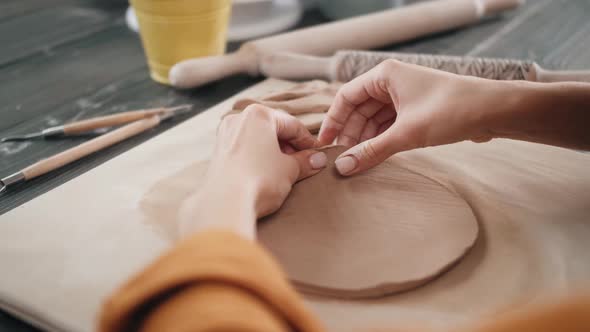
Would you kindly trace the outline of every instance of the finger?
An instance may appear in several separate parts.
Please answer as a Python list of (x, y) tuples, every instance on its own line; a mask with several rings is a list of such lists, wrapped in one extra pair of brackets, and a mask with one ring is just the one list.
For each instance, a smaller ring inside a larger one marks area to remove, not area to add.
[(225, 130), (229, 127), (231, 127), (231, 123), (235, 122), (238, 117), (238, 115), (239, 114), (230, 112), (224, 116), (217, 127), (217, 134)]
[(351, 147), (358, 144), (360, 137), (360, 133), (364, 127), (367, 121), (367, 119), (358, 113), (354, 112), (350, 115), (349, 119), (345, 125), (344, 128), (337, 137), (336, 144), (341, 145), (348, 147)]
[(317, 145), (317, 141), (313, 136), (297, 118), (283, 112), (275, 111), (273, 114), (273, 118), (275, 122), (276, 133), (279, 141), (285, 141), (298, 150), (308, 149)]
[(371, 98), (379, 101), (382, 103), (391, 103), (387, 90), (383, 88), (379, 81), (384, 77), (381, 72), (383, 68), (378, 66), (364, 74), (343, 85), (339, 90), (331, 106), (326, 115), (326, 118), (322, 124), (318, 138), (320, 144), (323, 145), (331, 144), (340, 133), (344, 127), (350, 114), (355, 110), (357, 106)]
[(397, 125), (393, 125), (382, 134), (357, 145), (341, 154), (336, 160), (335, 165), (341, 175), (352, 175), (366, 170), (375, 166), (394, 154), (403, 151), (411, 149), (407, 139), (396, 130)]
[(350, 115), (356, 108), (356, 107), (370, 98), (364, 86), (365, 82), (362, 76), (342, 86), (336, 96), (326, 115), (319, 132), (318, 139), (321, 145), (326, 145), (331, 144), (340, 133), (344, 127)]
[(370, 97), (365, 87), (366, 81), (365, 75), (360, 76), (348, 83), (343, 85), (339, 90), (335, 97), (333, 102), (328, 111), (319, 132), (318, 139), (321, 145), (326, 145), (331, 144), (344, 128), (348, 118), (357, 106), (369, 99)]
[(360, 142), (363, 142), (374, 137), (378, 135), (380, 128), (382, 128), (383, 123), (390, 121), (394, 121), (396, 117), (396, 113), (393, 109), (391, 104), (383, 106), (372, 118), (368, 120), (366, 125), (361, 134), (360, 138)]
[(311, 176), (316, 174), (324, 168), (326, 167), (327, 161), (327, 155), (323, 152), (310, 149), (296, 152), (288, 156), (297, 163), (298, 169), (297, 176), (292, 179), (294, 183), (295, 182)]
[(377, 112), (373, 117), (378, 124), (381, 124), (389, 120), (394, 119), (394, 121), (397, 116), (397, 112), (394, 108), (393, 104), (386, 104), (388, 105), (384, 105), (382, 109)]
[(287, 154), (291, 154), (296, 152), (298, 151), (287, 142), (283, 141), (279, 141), (279, 145), (281, 152)]
[(392, 126), (395, 120), (393, 119), (391, 119), (381, 124), (378, 129), (377, 134), (378, 135), (382, 134), (383, 133)]
[(368, 120), (362, 132), (358, 143), (363, 142), (376, 136), (380, 125), (374, 118)]
[(384, 104), (374, 99), (369, 99), (358, 106), (350, 115), (343, 129), (339, 135), (337, 140), (338, 144), (351, 147), (359, 143), (361, 134), (368, 120), (374, 116), (383, 106)]

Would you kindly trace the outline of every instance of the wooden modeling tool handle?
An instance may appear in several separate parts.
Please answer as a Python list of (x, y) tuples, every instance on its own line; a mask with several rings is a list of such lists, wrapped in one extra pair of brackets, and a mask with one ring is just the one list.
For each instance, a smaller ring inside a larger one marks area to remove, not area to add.
[(85, 133), (96, 129), (112, 127), (146, 118), (150, 116), (161, 114), (165, 112), (166, 108), (159, 108), (155, 109), (125, 112), (117, 114), (105, 116), (76, 122), (64, 125), (63, 130), (64, 134), (69, 135), (73, 135)]
[(95, 138), (80, 145), (38, 162), (22, 170), (22, 173), (27, 181), (29, 180), (59, 168), (70, 163), (80, 159), (95, 152), (115, 144), (128, 138), (138, 134), (156, 126), (161, 122), (159, 116), (152, 116), (152, 117), (140, 120), (127, 125), (111, 132)]
[(237, 73), (259, 74), (259, 62), (263, 55), (281, 52), (293, 52), (314, 55), (329, 55), (340, 49), (368, 49), (380, 47), (463, 26), (474, 23), (485, 15), (516, 7), (521, 4), (521, 0), (431, 0), (389, 10), (294, 31), (245, 43), (237, 53), (224, 56), (188, 60), (175, 65), (170, 72), (170, 80), (173, 86), (181, 88), (195, 87)]
[(476, 5), (482, 8), (481, 10), (487, 15), (498, 13), (523, 5), (527, 0), (477, 0)]

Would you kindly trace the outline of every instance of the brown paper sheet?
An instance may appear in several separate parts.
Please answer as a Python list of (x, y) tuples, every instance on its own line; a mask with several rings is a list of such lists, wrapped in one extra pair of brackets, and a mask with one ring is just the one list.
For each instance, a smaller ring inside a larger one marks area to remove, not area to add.
[[(395, 156), (412, 168), (447, 186), (470, 204), (480, 224), (480, 238), (473, 249), (458, 266), (431, 283), (414, 291), (376, 300), (346, 301), (307, 297), (307, 303), (332, 330), (423, 324), (446, 326), (480, 318), (516, 301), (534, 301), (545, 294), (571, 292), (580, 287), (590, 287), (590, 266), (586, 255), (590, 250), (590, 155), (563, 149), (528, 143), (499, 140), (484, 144), (463, 143), (402, 153)], [(44, 195), (0, 217), (0, 306), (6, 307), (6, 303), (26, 311), (28, 316), (57, 330), (91, 331), (101, 302), (113, 289), (172, 245), (145, 221), (139, 206), (140, 199), (156, 179), (166, 178), (191, 164), (208, 159), (215, 140), (215, 131), (221, 116), (231, 108), (231, 99)], [(291, 86), (289, 82), (268, 80), (243, 93), (249, 96)]]

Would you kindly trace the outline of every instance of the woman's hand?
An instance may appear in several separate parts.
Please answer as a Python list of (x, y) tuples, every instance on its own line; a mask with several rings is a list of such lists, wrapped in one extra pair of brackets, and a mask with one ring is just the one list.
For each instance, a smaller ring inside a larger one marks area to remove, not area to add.
[(299, 120), (287, 114), (258, 105), (251, 105), (239, 114), (227, 116), (219, 127), (216, 147), (206, 175), (206, 181), (196, 194), (184, 202), (181, 214), (181, 232), (187, 234), (203, 228), (227, 228), (235, 230), (253, 239), (256, 219), (276, 211), (282, 204), (296, 181), (318, 173), (326, 164), (326, 154), (311, 149), (317, 145), (316, 140)]
[(337, 143), (351, 147), (337, 159), (336, 166), (341, 174), (350, 175), (371, 168), (396, 153), (411, 149), (452, 143), (470, 139), (476, 141), (486, 141), (492, 138), (491, 133), (485, 127), (487, 113), (480, 111), (484, 108), (493, 108), (502, 103), (509, 103), (511, 98), (504, 98), (506, 89), (499, 82), (457, 75), (408, 64), (393, 60), (388, 60), (366, 73), (341, 87), (322, 125), (318, 139), (322, 145), (330, 144), (337, 138)]

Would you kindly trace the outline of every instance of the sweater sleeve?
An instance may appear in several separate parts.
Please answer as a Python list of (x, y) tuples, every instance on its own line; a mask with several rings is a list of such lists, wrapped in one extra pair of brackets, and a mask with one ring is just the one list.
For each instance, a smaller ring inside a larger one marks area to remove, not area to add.
[(565, 298), (554, 299), (553, 302), (547, 302), (540, 304), (516, 306), (497, 315), (482, 320), (466, 329), (461, 329), (462, 332), (524, 332), (528, 331), (541, 332), (554, 332), (558, 331), (577, 332), (586, 332), (590, 331), (590, 293), (584, 291), (577, 294), (571, 295)]
[[(325, 331), (307, 309), (277, 264), (267, 252), (257, 244), (230, 232), (210, 231), (198, 234), (186, 240), (125, 284), (104, 304), (100, 317), (98, 330), (106, 332), (136, 331), (151, 332), (177, 332), (226, 331), (248, 332)], [(490, 317), (466, 328), (454, 330), (466, 332), (516, 332), (525, 331), (548, 332), (558, 331), (579, 332), (590, 331), (590, 294), (586, 293), (544, 305), (516, 307), (499, 315)], [(389, 329), (368, 331), (415, 331), (425, 332), (431, 329), (401, 329), (393, 326)]]
[(307, 309), (277, 264), (267, 252), (257, 244), (230, 232), (218, 231), (207, 231), (188, 238), (124, 285), (103, 305), (98, 330), (111, 332), (128, 331), (194, 331), (323, 331), (322, 327)]

